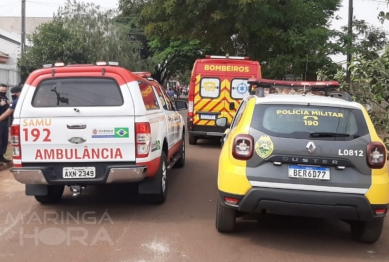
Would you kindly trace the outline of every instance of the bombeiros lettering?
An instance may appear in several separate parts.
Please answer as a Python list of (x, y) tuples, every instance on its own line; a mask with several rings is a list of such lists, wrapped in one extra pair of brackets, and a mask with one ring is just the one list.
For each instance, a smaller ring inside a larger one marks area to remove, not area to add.
[(242, 72), (240, 73), (246, 72), (246, 73), (250, 72), (250, 68), (247, 66), (230, 66), (212, 65), (204, 65), (204, 70), (207, 71), (213, 71), (230, 72)]
[(37, 149), (35, 156), (35, 160), (63, 160), (65, 159), (70, 160), (74, 159), (79, 160), (88, 160), (111, 159), (123, 159), (123, 154), (120, 148), (91, 148), (85, 147), (82, 149), (71, 148), (69, 149)]

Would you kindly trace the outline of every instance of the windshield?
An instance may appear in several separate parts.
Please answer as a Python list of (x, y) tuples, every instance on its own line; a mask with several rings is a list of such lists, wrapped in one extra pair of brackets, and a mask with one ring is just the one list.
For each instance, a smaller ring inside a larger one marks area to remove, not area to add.
[(80, 77), (76, 78), (60, 78), (44, 80), (37, 87), (31, 104), (35, 107), (71, 107), (76, 106), (80, 107), (107, 106), (121, 106), (123, 103), (123, 99), (120, 88), (114, 79), (106, 78), (93, 78), (91, 77), (87, 78)]
[(267, 105), (261, 104), (255, 106), (251, 127), (273, 136), (279, 137), (303, 139), (341, 140), (350, 140), (368, 134), (368, 130), (361, 110), (336, 107), (331, 107), (296, 105)]

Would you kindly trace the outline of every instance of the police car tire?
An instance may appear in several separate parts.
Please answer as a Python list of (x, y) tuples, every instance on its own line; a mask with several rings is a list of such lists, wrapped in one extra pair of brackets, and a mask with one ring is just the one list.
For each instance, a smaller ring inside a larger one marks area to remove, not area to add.
[(43, 204), (49, 204), (56, 203), (60, 201), (63, 195), (64, 190), (65, 186), (57, 185), (49, 185), (48, 188), (48, 192), (46, 196), (38, 195), (34, 196), (37, 201)]
[(181, 168), (185, 166), (185, 156), (186, 158), (185, 151), (185, 138), (183, 133), (182, 138), (182, 144), (181, 148), (179, 152), (180, 152), (180, 157), (177, 161), (174, 166), (176, 168)]
[[(162, 204), (166, 201), (168, 187), (167, 182), (167, 167), (166, 156), (165, 152), (162, 151), (160, 164), (157, 175), (153, 178), (158, 180), (158, 183), (160, 187), (160, 192), (157, 194), (150, 194), (146, 197), (148, 202), (152, 204), (158, 204), (156, 205)], [(165, 180), (165, 190), (163, 190), (162, 181), (164, 178)], [(162, 173), (165, 172), (165, 174)]]
[(371, 221), (351, 221), (350, 224), (352, 235), (353, 238), (357, 241), (362, 243), (366, 243), (370, 244), (374, 243), (379, 240), (383, 230), (384, 220), (383, 218), (378, 218), (380, 219), (375, 219)]
[(189, 134), (189, 144), (192, 145), (196, 145), (197, 143), (197, 138), (193, 135)]
[(223, 205), (220, 201), (220, 199), (218, 199), (217, 204), (216, 225), (216, 229), (220, 232), (227, 233), (232, 232), (235, 230), (236, 220), (236, 210), (233, 209)]

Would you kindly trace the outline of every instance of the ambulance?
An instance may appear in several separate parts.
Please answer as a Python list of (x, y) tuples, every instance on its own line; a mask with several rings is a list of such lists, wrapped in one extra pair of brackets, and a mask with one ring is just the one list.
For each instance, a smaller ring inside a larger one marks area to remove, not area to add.
[(190, 85), (188, 99), (188, 110), (187, 123), (189, 135), (189, 144), (193, 145), (197, 144), (197, 140), (201, 138), (212, 137), (221, 137), (226, 129), (226, 127), (222, 127), (216, 126), (215, 122), (218, 118), (225, 117), (228, 119), (228, 124), (230, 124), (242, 100), (249, 95), (249, 90), (247, 82), (249, 78), (261, 78), (261, 67), (259, 62), (251, 60), (247, 57), (206, 55), (206, 57), (195, 61), (190, 81)]

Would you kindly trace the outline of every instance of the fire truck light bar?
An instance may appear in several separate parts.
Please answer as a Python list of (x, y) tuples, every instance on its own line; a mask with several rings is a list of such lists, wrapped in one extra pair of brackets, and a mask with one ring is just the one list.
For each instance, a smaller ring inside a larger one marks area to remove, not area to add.
[(248, 60), (251, 59), (247, 56), (245, 57), (237, 56), (222, 56), (210, 55), (206, 55), (205, 58), (210, 59), (210, 58), (215, 59), (229, 59), (244, 60)]

